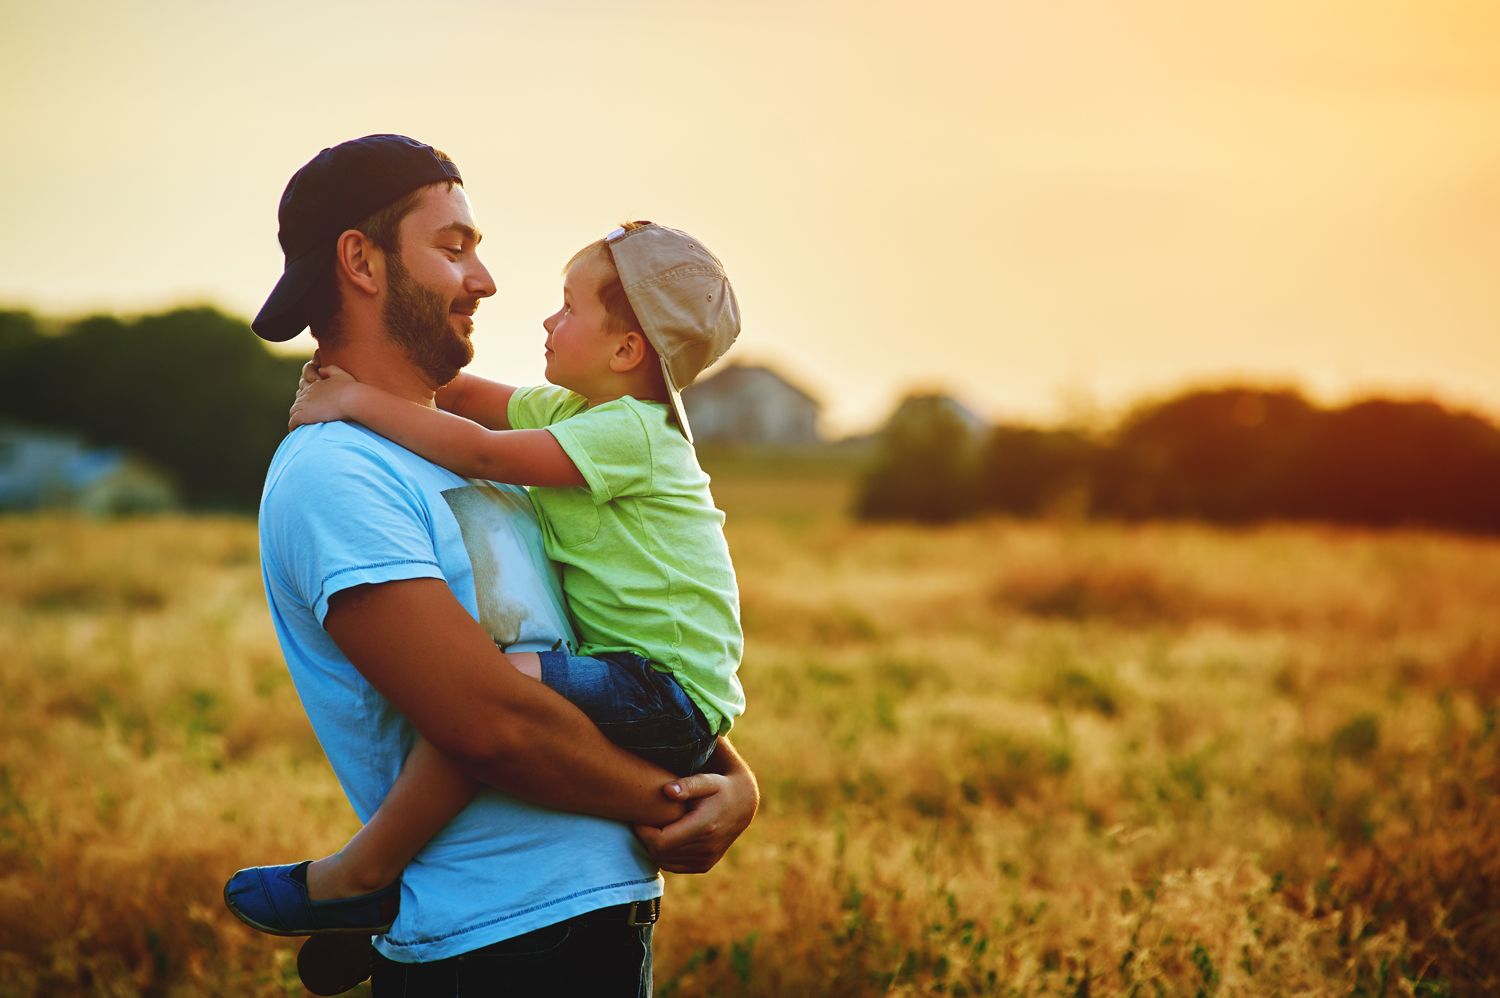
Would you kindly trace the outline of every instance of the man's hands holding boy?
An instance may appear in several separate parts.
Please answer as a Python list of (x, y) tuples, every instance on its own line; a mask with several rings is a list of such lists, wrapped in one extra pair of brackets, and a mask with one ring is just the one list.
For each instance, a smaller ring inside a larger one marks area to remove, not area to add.
[(680, 874), (704, 873), (714, 866), (752, 821), (758, 809), (759, 791), (751, 771), (726, 740), (720, 739), (719, 745), (705, 772), (675, 780), (663, 787), (663, 794), (670, 800), (687, 803), (691, 810), (679, 820), (662, 828), (638, 824), (634, 830), (651, 857), (663, 870)]

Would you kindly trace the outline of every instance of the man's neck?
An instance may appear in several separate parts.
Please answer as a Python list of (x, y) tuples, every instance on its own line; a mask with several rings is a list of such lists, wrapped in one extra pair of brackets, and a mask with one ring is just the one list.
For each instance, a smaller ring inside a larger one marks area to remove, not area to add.
[(433, 408), (436, 386), (430, 384), (408, 360), (405, 355), (382, 331), (377, 330), (365, 335), (344, 335), (333, 348), (319, 348), (323, 366), (337, 366), (344, 369), (359, 381), (401, 398)]

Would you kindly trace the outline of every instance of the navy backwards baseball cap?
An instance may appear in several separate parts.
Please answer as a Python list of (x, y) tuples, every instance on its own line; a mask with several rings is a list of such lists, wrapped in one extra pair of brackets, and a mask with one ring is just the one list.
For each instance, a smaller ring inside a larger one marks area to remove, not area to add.
[(447, 181), (463, 183), (456, 164), (439, 158), (433, 147), (397, 134), (375, 134), (326, 148), (293, 175), (280, 200), (278, 238), (285, 255), (284, 272), (253, 322), (253, 331), (264, 340), (279, 342), (291, 339), (307, 327), (306, 297), (330, 261), (339, 235), (409, 192), (432, 183)]

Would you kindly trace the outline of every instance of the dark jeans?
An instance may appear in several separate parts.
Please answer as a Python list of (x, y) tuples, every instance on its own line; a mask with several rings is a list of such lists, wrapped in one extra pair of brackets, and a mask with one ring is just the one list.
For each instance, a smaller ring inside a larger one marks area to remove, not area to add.
[(451, 958), (425, 963), (403, 964), (374, 953), (370, 983), (373, 998), (608, 998), (652, 998), (652, 926), (634, 927), (627, 925), (616, 909), (604, 909), (610, 918), (590, 913)]
[(681, 777), (699, 772), (716, 747), (716, 732), (710, 730), (706, 717), (670, 673), (659, 671), (645, 658), (631, 653), (610, 653), (597, 658), (572, 656), (560, 651), (539, 653), (542, 681), (580, 708), (608, 739), (623, 748)]

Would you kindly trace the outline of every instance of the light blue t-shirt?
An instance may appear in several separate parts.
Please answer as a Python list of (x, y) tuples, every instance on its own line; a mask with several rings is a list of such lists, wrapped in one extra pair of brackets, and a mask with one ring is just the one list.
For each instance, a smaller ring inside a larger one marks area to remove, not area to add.
[[(354, 424), (331, 423), (300, 427), (286, 438), (270, 464), (260, 509), (261, 564), (273, 621), (292, 678), (318, 738), (358, 817), (367, 822), (389, 791), (418, 735), (412, 725), (359, 674), (322, 628), (330, 596), (352, 586), (415, 578), (444, 579), (465, 608), (505, 650), (538, 651), (574, 644), (555, 567), (547, 560), (539, 527), (526, 492), (514, 487), (461, 478)], [(390, 960), (413, 962), (447, 958), (605, 906), (660, 896), (663, 887), (656, 868), (626, 824), (551, 810), (486, 788), (416, 856), (403, 875), (400, 912), (393, 928), (375, 944)], [(496, 668), (511, 668), (497, 656)]]

